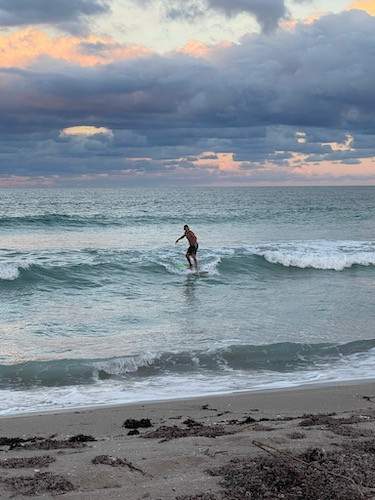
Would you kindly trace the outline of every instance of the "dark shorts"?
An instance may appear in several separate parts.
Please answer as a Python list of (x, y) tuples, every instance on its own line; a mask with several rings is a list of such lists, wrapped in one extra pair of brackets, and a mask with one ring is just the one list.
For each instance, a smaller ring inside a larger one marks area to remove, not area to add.
[(199, 247), (197, 243), (196, 245), (192, 245), (188, 248), (187, 253), (187, 255), (193, 255), (195, 256), (197, 252)]

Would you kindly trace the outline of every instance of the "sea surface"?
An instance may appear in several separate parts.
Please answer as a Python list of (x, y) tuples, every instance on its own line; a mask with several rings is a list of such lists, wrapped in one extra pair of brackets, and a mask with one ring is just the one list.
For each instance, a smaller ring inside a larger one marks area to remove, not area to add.
[[(181, 397), (240, 390), (289, 387), (314, 383), (375, 378), (375, 188), (205, 188), (49, 190), (0, 190), (0, 414), (4, 414)], [(200, 240), (199, 261), (203, 276), (192, 274), (186, 267), (184, 241), (175, 246), (175, 240), (183, 234), (183, 224), (189, 224)]]

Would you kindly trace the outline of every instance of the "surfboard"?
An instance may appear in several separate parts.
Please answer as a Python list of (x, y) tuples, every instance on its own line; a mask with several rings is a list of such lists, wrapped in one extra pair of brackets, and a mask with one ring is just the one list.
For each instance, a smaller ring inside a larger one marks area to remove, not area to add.
[(189, 270), (189, 267), (187, 265), (183, 264), (176, 264), (176, 268), (180, 270)]
[(209, 272), (205, 271), (200, 271), (190, 270), (190, 269), (187, 265), (183, 264), (176, 264), (176, 268), (179, 270), (183, 270), (190, 271), (189, 275), (198, 276), (208, 276), (209, 274)]
[(207, 276), (210, 274), (206, 271), (192, 271), (192, 273), (194, 276), (203, 277)]

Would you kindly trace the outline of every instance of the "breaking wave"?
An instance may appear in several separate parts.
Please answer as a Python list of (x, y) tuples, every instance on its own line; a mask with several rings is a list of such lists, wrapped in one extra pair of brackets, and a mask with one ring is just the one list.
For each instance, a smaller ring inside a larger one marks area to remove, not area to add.
[(266, 246), (263, 248), (255, 248), (254, 253), (262, 257), (271, 264), (278, 264), (287, 267), (294, 267), (303, 269), (308, 268), (314, 269), (342, 271), (353, 266), (375, 266), (375, 243), (371, 242), (325, 242), (321, 242), (303, 243), (305, 242), (282, 244), (278, 247)]
[(33, 387), (53, 387), (91, 384), (109, 379), (120, 380), (178, 374), (199, 373), (218, 373), (239, 371), (256, 373), (267, 372), (287, 373), (304, 370), (321, 369), (338, 361), (353, 364), (353, 357), (360, 355), (375, 356), (375, 339), (356, 341), (345, 344), (312, 344), (282, 343), (266, 345), (233, 345), (212, 350), (197, 350), (177, 352), (150, 353), (106, 359), (86, 359), (42, 361), (32, 361), (21, 364), (0, 365), (0, 389), (13, 388), (21, 389)]
[[(49, 281), (58, 285), (62, 282), (85, 285), (95, 284), (100, 276), (115, 280), (125, 273), (187, 275), (189, 274), (180, 251), (167, 249), (159, 249), (154, 251), (149, 250), (139, 251), (109, 251), (91, 250), (59, 254), (15, 255), (0, 251), (0, 285), (14, 281), (27, 282)], [(315, 242), (278, 242), (242, 247), (210, 249), (202, 249), (199, 255), (201, 270), (211, 276), (231, 274), (236, 273), (249, 274), (257, 272), (272, 273), (277, 268), (281, 270), (286, 268), (340, 271), (354, 267), (364, 267), (375, 266), (375, 242), (340, 242), (319, 241)]]

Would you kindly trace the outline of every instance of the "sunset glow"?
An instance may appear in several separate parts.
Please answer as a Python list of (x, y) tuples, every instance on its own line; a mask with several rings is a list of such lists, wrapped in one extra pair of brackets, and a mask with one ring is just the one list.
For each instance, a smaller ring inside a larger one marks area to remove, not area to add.
[(7, 2), (0, 23), (0, 111), (3, 118), (0, 169), (1, 185), (58, 185), (128, 183), (130, 178), (140, 183), (240, 184), (276, 184), (324, 182), (328, 179), (338, 183), (374, 182), (373, 160), (375, 143), (373, 65), (373, 39), (375, 31), (375, 2), (335, 0), (329, 5), (320, 0), (314, 3), (270, 0), (269, 9), (264, 10), (255, 2), (206, 0), (190, 10), (181, 0), (160, 5), (156, 0), (94, 1), (78, 0), (74, 10), (36, 8), (28, 14), (15, 3)]
[(147, 48), (136, 46), (127, 46), (119, 44), (109, 37), (99, 37), (92, 35), (85, 38), (70, 36), (52, 36), (44, 31), (34, 28), (28, 28), (1, 35), (0, 33), (0, 67), (25, 67), (30, 65), (39, 58), (44, 57), (48, 57), (87, 67), (98, 65), (107, 64), (117, 60), (136, 58), (151, 53)]

